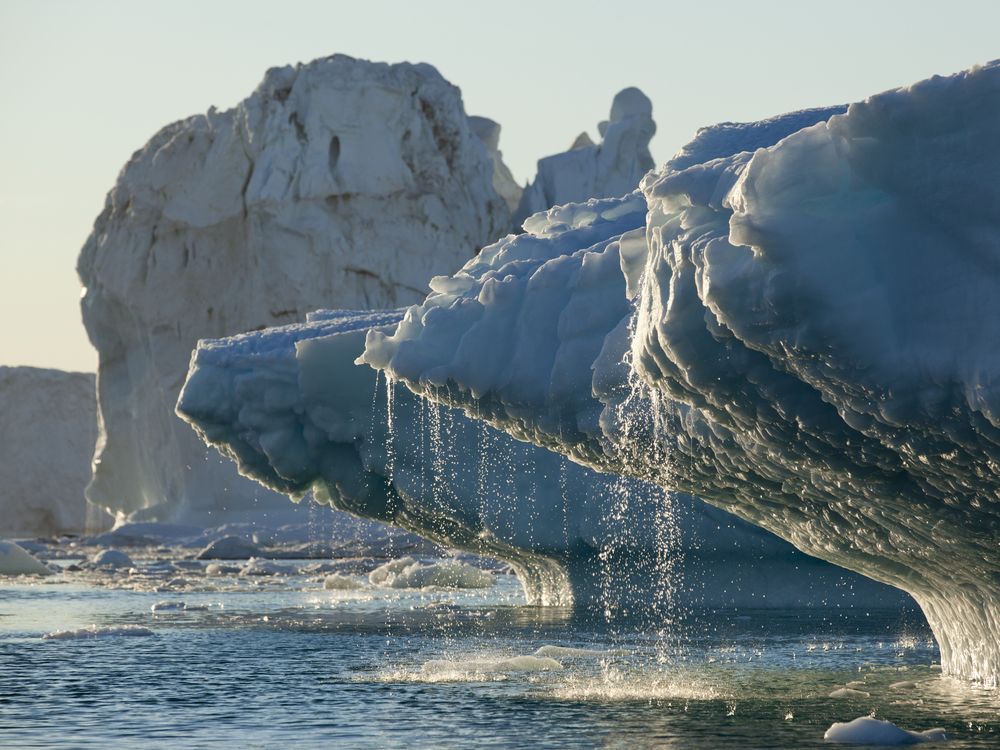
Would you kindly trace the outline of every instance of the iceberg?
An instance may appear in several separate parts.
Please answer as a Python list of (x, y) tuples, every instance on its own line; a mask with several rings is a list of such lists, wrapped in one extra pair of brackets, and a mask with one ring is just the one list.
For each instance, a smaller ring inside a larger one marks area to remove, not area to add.
[(655, 166), (648, 145), (657, 130), (652, 115), (652, 103), (639, 88), (629, 87), (619, 92), (613, 99), (609, 119), (598, 124), (601, 142), (595, 145), (585, 131), (578, 136), (568, 151), (543, 158), (538, 161), (536, 178), (524, 189), (514, 215), (514, 225), (520, 227), (527, 218), (553, 206), (582, 201), (592, 198), (615, 197), (634, 190), (643, 176)]
[[(995, 685), (1000, 677), (1000, 349), (1000, 250), (997, 135), (1000, 130), (1000, 62), (872, 96), (848, 107), (793, 113), (761, 123), (711, 128), (625, 198), (564, 206), (527, 220), (527, 234), (489, 246), (452, 277), (432, 281), (432, 294), (391, 330), (369, 332), (363, 360), (424, 397), (449, 404), (523, 439), (556, 450), (584, 464), (696, 495), (788, 540), (803, 551), (909, 592), (919, 602), (936, 636), (945, 672)], [(639, 204), (649, 211), (639, 225), (622, 233), (619, 221)]]
[(286, 499), (239, 477), (231, 464), (218, 460), (173, 413), (196, 340), (304, 320), (306, 311), (328, 306), (379, 308), (410, 304), (423, 298), (429, 277), (452, 271), (510, 228), (510, 209), (494, 188), (498, 130), (479, 127), (493, 153), (474, 132), (465, 114), (459, 90), (427, 64), (379, 64), (339, 55), (306, 64), (269, 69), (257, 89), (232, 109), (209, 111), (163, 127), (124, 167), (80, 255), (77, 268), (84, 287), (82, 319), (99, 356), (97, 387), (100, 430), (87, 498), (121, 520), (172, 521), (212, 527), (229, 520), (263, 519), (273, 527), (302, 517)]
[(90, 475), (90, 465), (97, 431), (94, 374), (28, 367), (0, 367), (0, 503), (0, 537), (77, 534), (96, 529), (105, 521), (95, 509), (88, 509), (84, 494)]

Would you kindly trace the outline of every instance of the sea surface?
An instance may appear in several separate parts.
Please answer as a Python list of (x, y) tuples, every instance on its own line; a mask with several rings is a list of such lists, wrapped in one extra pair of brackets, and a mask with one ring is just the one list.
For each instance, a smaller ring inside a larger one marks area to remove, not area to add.
[[(155, 565), (144, 574), (65, 573), (45, 579), (0, 579), (0, 747), (9, 748), (569, 748), (829, 748), (822, 736), (831, 723), (871, 715), (913, 730), (944, 727), (950, 748), (1000, 748), (1000, 697), (939, 675), (938, 651), (918, 611), (833, 609), (687, 610), (658, 626), (527, 606), (515, 577), (501, 574), (492, 588), (473, 590), (405, 590), (370, 586), (362, 572), (352, 574), (362, 589), (324, 590), (322, 575), (209, 576), (194, 567), (186, 577), (156, 575)], [(47, 634), (92, 626), (92, 637), (43, 638)], [(858, 692), (831, 698), (842, 687)]]

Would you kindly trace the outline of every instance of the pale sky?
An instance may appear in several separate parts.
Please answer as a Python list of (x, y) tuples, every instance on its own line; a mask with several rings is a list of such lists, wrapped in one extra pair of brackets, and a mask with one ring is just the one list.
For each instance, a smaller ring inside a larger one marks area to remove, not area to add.
[(0, 0), (0, 226), (4, 232), (0, 269), (0, 362), (93, 371), (97, 360), (80, 322), (76, 257), (122, 165), (163, 125), (214, 106), (227, 109), (252, 92), (268, 67), (312, 59), (338, 52), (375, 60), (429, 62), (462, 91), (467, 113), (489, 116), (502, 124), (501, 149), (519, 182), (533, 176), (535, 159), (565, 149), (582, 129), (596, 138), (596, 123), (606, 117), (613, 94), (627, 85), (638, 85), (652, 99), (658, 131), (652, 145), (654, 158), (662, 163), (701, 126), (724, 120), (753, 120), (800, 108), (857, 100), (869, 94), (1000, 57), (1000, 2), (951, 0), (946, 3), (856, 1), (822, 2), (585, 2), (364, 1), (336, 2), (173, 0), (167, 3), (124, 1)]

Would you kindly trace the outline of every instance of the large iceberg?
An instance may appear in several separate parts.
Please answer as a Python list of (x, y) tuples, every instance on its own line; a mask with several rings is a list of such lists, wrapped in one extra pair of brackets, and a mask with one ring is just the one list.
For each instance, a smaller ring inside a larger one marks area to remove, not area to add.
[(498, 131), (476, 124), (492, 142), (485, 144), (471, 131), (458, 90), (429, 65), (386, 65), (336, 56), (308, 64), (270, 69), (257, 89), (233, 109), (191, 117), (163, 128), (125, 166), (80, 256), (79, 273), (86, 290), (82, 302), (83, 321), (99, 356), (98, 387), (100, 430), (88, 499), (118, 516), (209, 524), (266, 515), (273, 521), (293, 508), (287, 500), (239, 477), (230, 463), (218, 460), (173, 413), (196, 340), (304, 320), (306, 311), (329, 306), (384, 308), (420, 301), (431, 276), (452, 271), (510, 228), (510, 209), (494, 188)]
[(91, 473), (90, 466), (97, 426), (93, 374), (27, 367), (0, 367), (0, 536), (33, 536), (66, 533), (78, 534), (101, 527), (106, 520), (96, 509), (88, 509), (84, 494)]
[[(489, 247), (455, 276), (432, 282), (433, 293), (392, 331), (370, 333), (364, 359), (418, 393), (459, 407), (523, 439), (547, 446), (587, 464), (695, 494), (791, 541), (797, 548), (912, 593), (935, 631), (945, 671), (995, 685), (1000, 675), (1000, 285), (1000, 154), (1000, 64), (994, 63), (873, 96), (841, 112), (812, 110), (746, 126), (729, 124), (704, 132), (672, 162), (643, 180), (641, 194), (565, 207), (529, 219), (528, 234)], [(623, 233), (617, 219), (644, 202), (649, 210), (642, 225)]]

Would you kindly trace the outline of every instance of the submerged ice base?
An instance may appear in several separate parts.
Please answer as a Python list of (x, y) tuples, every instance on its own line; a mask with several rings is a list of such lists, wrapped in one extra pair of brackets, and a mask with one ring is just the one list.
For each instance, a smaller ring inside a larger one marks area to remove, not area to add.
[[(528, 219), (525, 235), (486, 248), (454, 276), (432, 281), (433, 293), (392, 331), (369, 334), (364, 360), (423, 396), (456, 406), (520, 438), (551, 448), (589, 465), (697, 495), (791, 541), (797, 548), (907, 591), (919, 601), (939, 641), (945, 671), (994, 685), (1000, 676), (1000, 351), (1000, 250), (997, 135), (1000, 130), (1000, 65), (995, 63), (949, 77), (937, 77), (842, 108), (794, 113), (763, 122), (706, 129), (660, 171), (644, 178), (641, 194), (562, 207)], [(615, 223), (639, 201), (648, 212), (639, 226), (623, 233)]]

